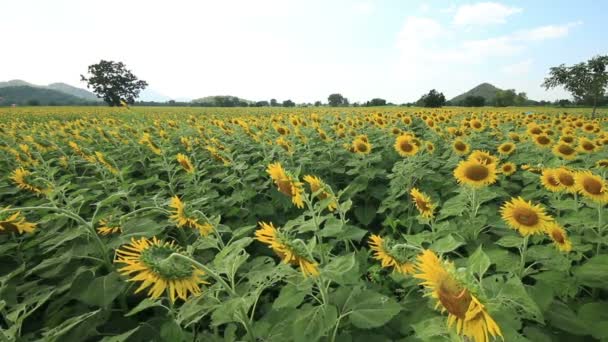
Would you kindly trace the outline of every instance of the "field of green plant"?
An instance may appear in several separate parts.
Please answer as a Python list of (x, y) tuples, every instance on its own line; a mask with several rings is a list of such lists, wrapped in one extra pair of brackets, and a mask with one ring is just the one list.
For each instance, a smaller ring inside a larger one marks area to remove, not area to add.
[(454, 108), (432, 109), (393, 107), (359, 108), (185, 108), (26, 107), (0, 109), (0, 341), (420, 341), (608, 341), (608, 120), (605, 112), (592, 120), (583, 109), (519, 108)]

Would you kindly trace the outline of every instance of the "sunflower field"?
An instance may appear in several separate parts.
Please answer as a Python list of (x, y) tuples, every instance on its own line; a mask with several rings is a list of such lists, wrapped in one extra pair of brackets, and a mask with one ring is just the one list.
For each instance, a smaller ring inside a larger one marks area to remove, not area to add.
[(0, 109), (0, 259), (0, 341), (436, 341), (608, 341), (608, 117), (590, 118), (586, 110), (541, 108), (428, 109), (396, 107), (358, 108), (177, 108), (26, 107)]

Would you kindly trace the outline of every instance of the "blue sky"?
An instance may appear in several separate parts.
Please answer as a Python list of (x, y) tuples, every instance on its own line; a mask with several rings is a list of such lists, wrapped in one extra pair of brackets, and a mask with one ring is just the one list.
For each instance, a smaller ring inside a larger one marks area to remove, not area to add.
[(530, 98), (554, 100), (568, 95), (561, 90), (545, 91), (540, 86), (549, 68), (562, 63), (570, 64), (586, 60), (597, 54), (608, 54), (608, 40), (605, 24), (608, 2), (602, 1), (396, 1), (285, 1), (274, 0), (186, 1), (94, 0), (20, 1), (0, 0), (0, 32), (5, 32), (0, 67), (0, 80), (21, 79), (40, 84), (63, 82), (80, 86), (79, 74), (86, 72), (86, 67), (102, 58), (124, 61), (138, 76), (148, 81), (152, 90), (173, 98), (193, 98), (212, 95), (228, 94), (254, 100), (277, 98), (301, 102), (326, 101), (328, 93), (339, 92), (354, 102), (379, 97), (398, 103), (413, 101), (433, 87), (451, 98), (483, 82), (527, 92)]

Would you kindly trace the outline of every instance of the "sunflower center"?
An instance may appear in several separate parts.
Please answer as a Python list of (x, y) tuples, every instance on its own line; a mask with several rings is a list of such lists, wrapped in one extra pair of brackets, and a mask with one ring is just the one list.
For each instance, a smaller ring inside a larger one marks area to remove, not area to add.
[(487, 167), (483, 165), (473, 165), (465, 169), (465, 177), (474, 181), (480, 181), (486, 179), (489, 175), (489, 171)]
[(550, 143), (551, 142), (550, 139), (544, 136), (540, 136), (537, 138), (537, 142), (542, 145), (546, 145)]
[(601, 182), (600, 182), (595, 179), (591, 178), (587, 178), (583, 180), (583, 186), (586, 192), (587, 192), (594, 195), (600, 195), (602, 192), (602, 186)]
[(511, 145), (505, 145), (501, 147), (502, 152), (503, 152), (507, 153), (511, 151), (512, 147)]
[(368, 148), (367, 149), (367, 144), (366, 144), (363, 142), (360, 141), (356, 143), (356, 147), (357, 151), (362, 152), (362, 153), (367, 152)]
[(565, 238), (561, 231), (554, 229), (553, 231), (552, 229), (551, 235), (554, 241), (555, 240), (558, 244), (562, 244), (565, 242)]
[(192, 264), (185, 260), (176, 258), (168, 259), (170, 255), (177, 251), (167, 246), (160, 246), (154, 245), (141, 252), (140, 260), (155, 273), (159, 274), (162, 278), (169, 279), (181, 279), (190, 277), (193, 272), (193, 268)]
[(415, 149), (409, 141), (402, 141), (400, 144), (400, 149), (404, 152), (411, 152)]
[(558, 148), (559, 152), (565, 155), (571, 155), (576, 151), (568, 145), (560, 145)]
[(555, 186), (557, 187), (561, 185), (557, 179), (552, 175), (551, 175), (547, 177), (547, 181), (550, 185)]
[(292, 196), (292, 188), (291, 183), (289, 179), (282, 179), (277, 182), (277, 184), (280, 192), (281, 192), (288, 196)]
[(462, 143), (464, 142), (457, 141), (454, 145), (454, 146), (458, 151), (462, 151), (466, 150), (466, 144)]
[(569, 187), (573, 185), (574, 185), (574, 179), (570, 174), (563, 172), (558, 174), (558, 178), (559, 182), (565, 186)]
[(582, 146), (584, 150), (589, 151), (595, 150), (594, 149), (595, 147), (596, 146), (591, 143), (587, 142), (584, 142)]
[(539, 219), (538, 214), (534, 211), (528, 208), (515, 208), (513, 215), (514, 219), (520, 224), (526, 226), (532, 226), (536, 225), (539, 221)]
[(467, 290), (462, 288), (455, 280), (448, 278), (441, 282), (437, 290), (438, 299), (448, 312), (460, 319), (465, 319), (470, 303), (472, 299), (470, 294)]
[(415, 198), (416, 204), (419, 209), (424, 212), (430, 210), (430, 207), (429, 207), (427, 202), (420, 198)]
[(513, 167), (509, 164), (503, 166), (503, 171), (506, 172), (511, 172), (512, 168)]

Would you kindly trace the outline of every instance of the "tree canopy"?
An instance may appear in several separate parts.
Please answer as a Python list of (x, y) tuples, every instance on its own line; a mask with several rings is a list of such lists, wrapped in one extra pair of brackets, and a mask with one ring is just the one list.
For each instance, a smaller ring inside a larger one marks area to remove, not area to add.
[(547, 89), (562, 86), (569, 92), (570, 92), (577, 102), (583, 102), (593, 104), (593, 109), (592, 116), (595, 116), (596, 109), (599, 101), (603, 98), (608, 86), (608, 74), (607, 70), (608, 60), (608, 55), (603, 56), (595, 56), (586, 62), (582, 62), (571, 66), (562, 65), (550, 68), (549, 76), (546, 77), (542, 85)]
[(340, 93), (335, 93), (328, 96), (328, 104), (333, 107), (342, 106), (348, 106), (349, 103), (347, 98), (343, 97)]
[(420, 106), (434, 108), (442, 107), (446, 103), (446, 99), (444, 95), (444, 94), (439, 92), (434, 89), (433, 89), (429, 91), (429, 93), (424, 95), (417, 101), (417, 105)]
[(87, 82), (87, 87), (90, 88), (110, 106), (119, 106), (123, 101), (129, 104), (133, 104), (135, 100), (139, 95), (140, 91), (146, 88), (148, 84), (146, 81), (140, 80), (121, 62), (101, 60), (99, 63), (88, 66), (89, 77), (81, 76), (81, 80)]

